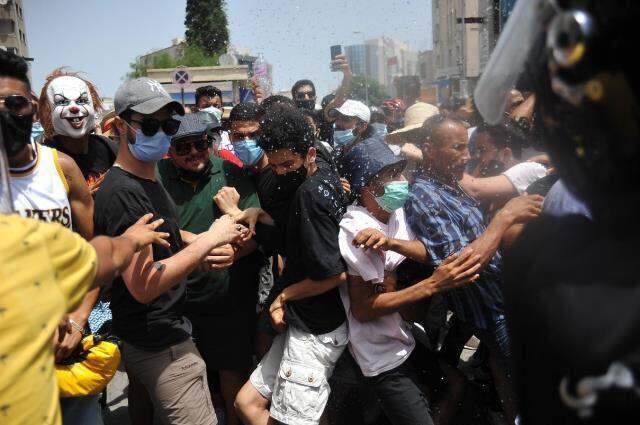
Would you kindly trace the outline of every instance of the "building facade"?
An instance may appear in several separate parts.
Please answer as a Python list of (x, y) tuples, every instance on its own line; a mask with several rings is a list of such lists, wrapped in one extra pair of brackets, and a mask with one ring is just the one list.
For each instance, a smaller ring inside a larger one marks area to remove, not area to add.
[(439, 101), (444, 104), (453, 98), (465, 98), (471, 95), (478, 79), (489, 59), (491, 53), (496, 44), (500, 29), (500, 0), (432, 0), (433, 43), (435, 59), (435, 80), (439, 89)]
[(29, 56), (29, 51), (22, 5), (22, 0), (0, 0), (0, 48), (14, 53), (25, 58)]
[(418, 53), (412, 49), (408, 44), (386, 37), (367, 40), (362, 44), (345, 46), (345, 53), (354, 74), (359, 75), (365, 75), (375, 80), (380, 84), (386, 87), (389, 92), (393, 95), (394, 89), (394, 78), (402, 76), (417, 75)]

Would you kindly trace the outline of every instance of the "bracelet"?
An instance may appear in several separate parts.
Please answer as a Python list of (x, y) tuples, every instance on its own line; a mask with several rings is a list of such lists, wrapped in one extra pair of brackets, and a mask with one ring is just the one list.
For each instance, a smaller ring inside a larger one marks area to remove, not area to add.
[(72, 319), (69, 319), (69, 324), (70, 322), (71, 327), (80, 332), (82, 336), (85, 336), (85, 329)]

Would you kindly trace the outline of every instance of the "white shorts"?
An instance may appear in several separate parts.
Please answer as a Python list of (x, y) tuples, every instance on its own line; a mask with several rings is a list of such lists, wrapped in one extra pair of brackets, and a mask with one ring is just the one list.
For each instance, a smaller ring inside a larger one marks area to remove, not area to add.
[(262, 396), (271, 401), (270, 416), (276, 420), (289, 425), (317, 425), (328, 400), (330, 390), (328, 379), (332, 375), (335, 364), (347, 345), (348, 339), (347, 325), (344, 323), (333, 331), (320, 335), (314, 335), (290, 326), (285, 333), (277, 336), (268, 352), (262, 359), (251, 375), (250, 382)]

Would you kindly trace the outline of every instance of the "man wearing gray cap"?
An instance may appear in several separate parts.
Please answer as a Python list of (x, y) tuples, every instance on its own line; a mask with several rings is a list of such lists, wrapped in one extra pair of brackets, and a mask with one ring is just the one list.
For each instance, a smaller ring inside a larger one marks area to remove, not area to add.
[(165, 156), (168, 150), (171, 136), (178, 131), (181, 122), (172, 117), (176, 113), (184, 116), (184, 108), (172, 99), (158, 82), (146, 77), (124, 82), (117, 92), (114, 101), (117, 116), (115, 120), (115, 134), (119, 144), (119, 152), (113, 167), (107, 173), (95, 199), (95, 234), (116, 235), (147, 212), (153, 212), (155, 217), (165, 219), (159, 230), (169, 234), (170, 247), (156, 246), (142, 250), (132, 257), (131, 264), (113, 284), (111, 291), (114, 333), (123, 341), (122, 357), (129, 377), (129, 409), (132, 423), (152, 423), (154, 414), (165, 424), (217, 424), (207, 385), (205, 365), (191, 338), (192, 325), (182, 313), (185, 296), (185, 280), (188, 274), (201, 264), (213, 249), (238, 240), (240, 234), (233, 220), (228, 215), (216, 221), (198, 236), (180, 231), (174, 205), (163, 186), (155, 177), (156, 162)]

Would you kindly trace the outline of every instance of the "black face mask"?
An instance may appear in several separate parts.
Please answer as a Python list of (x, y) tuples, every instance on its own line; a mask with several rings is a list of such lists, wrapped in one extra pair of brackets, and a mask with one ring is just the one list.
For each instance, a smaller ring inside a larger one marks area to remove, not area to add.
[(6, 111), (0, 111), (0, 129), (3, 134), (5, 147), (8, 157), (14, 156), (22, 150), (31, 140), (31, 132), (33, 121), (33, 114), (29, 114), (21, 116), (14, 115)]
[(298, 188), (305, 180), (307, 176), (307, 170), (305, 166), (301, 165), (297, 170), (291, 171), (282, 175), (276, 175), (276, 178), (278, 186), (278, 190), (282, 198), (287, 198), (292, 197)]
[(176, 167), (178, 171), (178, 173), (181, 178), (190, 182), (196, 182), (200, 180), (204, 176), (208, 175), (211, 169), (212, 169), (212, 165), (211, 161), (207, 161), (205, 167), (201, 170), (196, 172)]
[(295, 100), (295, 102), (298, 108), (303, 109), (309, 110), (313, 111), (315, 108), (315, 100), (311, 99), (306, 99), (302, 100)]

